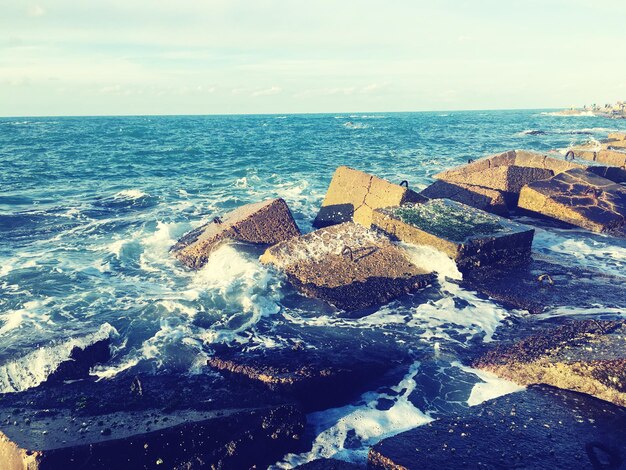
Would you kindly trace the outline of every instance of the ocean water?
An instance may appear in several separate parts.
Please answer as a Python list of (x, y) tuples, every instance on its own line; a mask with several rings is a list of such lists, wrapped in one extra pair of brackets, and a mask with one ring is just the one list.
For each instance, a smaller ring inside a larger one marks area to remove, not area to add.
[[(300, 228), (307, 233), (336, 167), (345, 164), (396, 182), (407, 180), (414, 190), (427, 186), (439, 171), (491, 153), (517, 148), (559, 153), (570, 145), (603, 138), (612, 130), (626, 130), (626, 122), (586, 116), (562, 117), (539, 111), (478, 111), (474, 112), (300, 115), (133, 117), (0, 118), (0, 392), (20, 391), (41, 383), (70, 352), (74, 344), (87, 344), (109, 336), (113, 342), (113, 359), (92, 372), (101, 377), (111, 377), (123, 370), (206, 372), (206, 360), (216, 343), (240, 343), (249, 347), (282, 348), (285, 339), (272, 335), (272, 325), (278, 322), (296, 325), (382, 329), (390, 334), (413, 332), (421, 347), (432, 352), (434, 362), (416, 362), (405, 377), (388, 389), (367, 391), (357, 402), (309, 415), (309, 433), (314, 441), (310, 452), (287, 456), (275, 466), (284, 469), (322, 455), (363, 462), (368, 445), (383, 437), (432, 420), (436, 413), (474, 404), (517, 388), (512, 384), (460, 365), (461, 350), (476, 342), (489, 342), (500, 323), (524, 317), (524, 313), (505, 309), (483, 297), (459, 287), (457, 269), (443, 254), (421, 247), (408, 247), (416, 262), (439, 272), (440, 285), (419, 302), (412, 298), (395, 301), (362, 318), (346, 318), (327, 307), (298, 297), (280, 274), (259, 264), (257, 250), (227, 244), (213, 254), (207, 266), (196, 273), (183, 268), (167, 251), (183, 233), (242, 204), (280, 196), (287, 201)], [(544, 227), (537, 230), (534, 248), (539, 252), (617, 275), (626, 275), (626, 243), (583, 231)], [(590, 313), (563, 308), (542, 316)], [(391, 407), (379, 406), (384, 397)]]

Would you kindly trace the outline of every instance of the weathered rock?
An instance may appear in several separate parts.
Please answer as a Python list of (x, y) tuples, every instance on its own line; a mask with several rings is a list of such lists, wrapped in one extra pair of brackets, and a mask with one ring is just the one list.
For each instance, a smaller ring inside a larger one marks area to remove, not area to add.
[(587, 170), (599, 176), (614, 182), (617, 183), (626, 183), (626, 169), (613, 166), (593, 165), (587, 166)]
[(444, 199), (439, 199), (420, 204), (408, 204), (397, 208), (379, 209), (374, 212), (373, 225), (394, 238), (409, 243), (432, 246), (446, 254), (455, 261), (460, 271), (465, 272), (474, 268), (488, 265), (503, 264), (509, 266), (527, 262), (530, 258), (534, 229), (473, 208), (457, 202)]
[(244, 388), (226, 384), (219, 377), (199, 376), (172, 376), (161, 375), (117, 378), (98, 382), (87, 381), (43, 386), (20, 393), (4, 395), (0, 401), (0, 460), (3, 470), (81, 468), (86, 469), (135, 468), (244, 468), (266, 465), (288, 452), (295, 450), (304, 428), (304, 416), (297, 406), (286, 400), (252, 385)]
[(607, 149), (596, 152), (595, 157), (595, 161), (597, 162), (622, 168), (626, 167), (626, 152), (622, 149)]
[(608, 134), (608, 140), (611, 141), (626, 141), (626, 133), (614, 132)]
[(367, 228), (371, 226), (372, 212), (375, 208), (397, 206), (407, 202), (419, 202), (426, 199), (406, 187), (391, 183), (372, 175), (344, 166), (339, 166), (335, 171), (321, 208), (313, 223), (314, 227), (324, 227), (350, 221), (360, 224)]
[(426, 286), (434, 279), (434, 275), (414, 265), (409, 259), (403, 249), (392, 243), (385, 237), (354, 223), (349, 222), (321, 229), (303, 236), (287, 240), (267, 249), (260, 259), (264, 263), (271, 263), (285, 272), (292, 285), (305, 295), (322, 299), (340, 309), (351, 311), (382, 304), (402, 295)]
[(191, 268), (200, 269), (207, 261), (209, 256), (222, 242), (230, 240), (259, 244), (271, 245), (301, 234), (284, 199), (273, 199), (240, 207), (220, 218), (216, 218), (211, 222), (196, 229), (183, 236), (170, 250), (182, 263)]
[(541, 313), (548, 309), (562, 306), (584, 308), (602, 305), (607, 307), (626, 308), (626, 278), (608, 275), (592, 270), (564, 265), (553, 259), (535, 254), (529, 263), (509, 269), (504, 267), (497, 269), (492, 268), (472, 271), (465, 276), (463, 282), (465, 287), (477, 290), (487, 295), (509, 307), (527, 310), (531, 313)]
[(625, 236), (626, 198), (626, 188), (611, 181), (584, 170), (575, 169), (559, 174), (548, 180), (538, 181), (525, 186), (520, 193), (519, 208), (534, 214), (540, 215), (598, 232), (607, 233), (619, 236)]
[(474, 186), (457, 183), (455, 184), (440, 180), (437, 180), (419, 193), (430, 199), (448, 199), (459, 202), (478, 209), (500, 215), (507, 216), (509, 212), (503, 192), (478, 186)]
[(474, 362), (473, 366), (496, 374), (522, 385), (542, 383), (589, 394), (622, 406), (626, 406), (626, 320), (609, 321), (597, 320), (573, 321), (544, 333), (530, 336), (510, 345), (498, 345), (484, 354)]
[(209, 366), (225, 374), (232, 379), (237, 378), (249, 383), (261, 383), (270, 390), (294, 397), (307, 411), (323, 409), (344, 404), (365, 391), (368, 385), (381, 380), (387, 374), (403, 376), (414, 358), (409, 348), (408, 333), (406, 343), (397, 341), (394, 337), (376, 329), (277, 325), (274, 335), (288, 341), (288, 345), (272, 348), (218, 347), (208, 361)]
[[(561, 159), (522, 150), (513, 150), (485, 157), (456, 168), (441, 172), (433, 177), (439, 180), (463, 189), (456, 198), (452, 189), (441, 187), (429, 188), (421, 195), (433, 197), (443, 197), (439, 194), (445, 189), (453, 197), (443, 196), (491, 212), (507, 215), (506, 211), (501, 208), (499, 200), (503, 198), (509, 211), (515, 209), (521, 188), (528, 183), (552, 177), (553, 175), (570, 169), (584, 167), (579, 164)], [(475, 193), (475, 197), (469, 197), (468, 192)], [(486, 192), (486, 190), (497, 191), (495, 194)], [(485, 197), (491, 201), (486, 205)], [(475, 199), (479, 204), (474, 204)]]
[(457, 416), (433, 421), (425, 425), (386, 439), (371, 448), (369, 455), (369, 468), (394, 470), (436, 468), (446, 469), (467, 468), (531, 468), (535, 469), (576, 468), (621, 468), (626, 458), (626, 409), (586, 395), (545, 386), (531, 386), (526, 390), (506, 395), (471, 408)]

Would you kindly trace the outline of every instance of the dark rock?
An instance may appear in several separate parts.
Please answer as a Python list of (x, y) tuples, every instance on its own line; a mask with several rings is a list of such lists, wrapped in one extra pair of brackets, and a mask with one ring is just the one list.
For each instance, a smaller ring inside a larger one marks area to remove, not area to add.
[(206, 263), (211, 253), (222, 243), (229, 240), (265, 245), (271, 245), (301, 234), (287, 205), (283, 199), (273, 199), (240, 207), (222, 217), (217, 217), (211, 222), (188, 233), (179, 240), (170, 250), (183, 264), (194, 269), (199, 269)]
[(345, 166), (340, 166), (335, 171), (321, 208), (313, 223), (313, 227), (322, 227), (352, 221), (368, 228), (371, 226), (372, 211), (377, 208), (397, 206), (407, 202), (420, 202), (426, 199), (406, 187), (388, 182), (380, 178)]
[(302, 347), (296, 349), (289, 347), (244, 349), (237, 347), (218, 348), (208, 360), (208, 365), (232, 378), (238, 378), (247, 383), (261, 383), (271, 390), (290, 395), (302, 403), (306, 410), (322, 409), (342, 404), (366, 391), (366, 387), (391, 378), (395, 380), (397, 375), (403, 376), (414, 358), (406, 342), (397, 341), (398, 335), (388, 335), (383, 331), (367, 329), (338, 327), (297, 327), (282, 325), (273, 333), (277, 336), (301, 343)]
[(400, 296), (424, 287), (434, 281), (434, 275), (414, 265), (409, 259), (404, 250), (381, 235), (353, 223), (343, 223), (285, 241), (267, 249), (261, 258), (262, 263), (269, 263), (284, 271), (292, 285), (305, 295), (322, 299), (340, 309), (352, 311), (382, 304)]
[(509, 266), (527, 262), (530, 258), (534, 229), (476, 209), (454, 201), (441, 199), (413, 205), (408, 204), (397, 208), (374, 210), (373, 225), (395, 239), (419, 245), (429, 245), (443, 252), (455, 261), (460, 271), (464, 272), (482, 266), (499, 264)]
[(474, 362), (473, 366), (496, 374), (522, 385), (542, 383), (589, 394), (622, 406), (626, 406), (626, 321), (585, 320), (571, 322), (543, 333), (533, 335), (509, 345), (498, 345), (485, 353)]
[[(288, 452), (296, 449), (304, 427), (304, 417), (299, 408), (291, 402), (252, 385), (242, 387), (226, 383), (219, 377), (201, 375), (195, 376), (155, 376), (121, 377), (98, 382), (84, 381), (62, 384), (46, 384), (24, 392), (6, 395), (0, 401), (0, 416), (5, 417), (17, 409), (20, 421), (31, 420), (27, 426), (13, 425), (0, 422), (0, 460), (3, 470), (84, 468), (90, 469), (131, 468), (245, 468), (269, 464)], [(142, 384), (142, 394), (131, 393), (131, 386), (138, 381)]]
[(535, 469), (576, 468), (622, 468), (626, 458), (626, 409), (586, 395), (541, 385), (494, 399), (474, 407), (455, 417), (444, 418), (384, 440), (372, 447), (369, 454), (369, 469), (417, 469), (434, 468), (445, 469), (468, 468), (531, 468)]
[(603, 274), (597, 271), (559, 264), (555, 259), (540, 256), (535, 254), (530, 262), (512, 269), (500, 268), (488, 268), (472, 271), (463, 279), (464, 286), (481, 292), (509, 307), (527, 310), (531, 313), (541, 313), (547, 309), (561, 306), (574, 307), (592, 307), (600, 305), (621, 308), (626, 306), (626, 283), (625, 278)]
[(532, 214), (536, 214), (597, 232), (607, 233), (619, 236), (626, 236), (626, 188), (611, 181), (584, 170), (574, 169), (559, 174), (550, 179), (532, 183), (524, 187), (520, 193), (519, 208)]
[(107, 338), (83, 347), (75, 346), (71, 351), (69, 360), (61, 363), (53, 373), (48, 376), (47, 382), (60, 382), (68, 380), (77, 380), (89, 377), (89, 372), (92, 367), (98, 364), (104, 363), (111, 358), (110, 346), (111, 342), (110, 338)]

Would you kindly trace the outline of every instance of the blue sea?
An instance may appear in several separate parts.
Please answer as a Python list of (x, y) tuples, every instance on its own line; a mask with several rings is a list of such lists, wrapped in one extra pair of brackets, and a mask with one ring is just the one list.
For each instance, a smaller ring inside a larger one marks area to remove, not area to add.
[[(435, 365), (414, 364), (407, 376), (391, 387), (394, 404), (387, 410), (375, 405), (384, 392), (369, 390), (357, 402), (309, 415), (309, 433), (314, 436), (312, 449), (304, 454), (286, 456), (276, 468), (287, 468), (315, 457), (331, 455), (361, 462), (371, 442), (433, 419), (431, 405), (445, 410), (447, 404), (468, 405), (516, 389), (515, 385), (461, 365), (459, 352), (474, 342), (489, 342), (498, 325), (524, 317), (526, 313), (508, 310), (458, 285), (459, 274), (453, 263), (440, 253), (415, 249), (414, 255), (440, 274), (440, 283), (421, 305), (403, 298), (361, 318), (346, 318), (323, 304), (300, 298), (280, 274), (258, 263), (258, 253), (233, 244), (221, 247), (200, 272), (188, 271), (167, 252), (182, 234), (238, 206), (274, 197), (284, 197), (302, 231), (308, 232), (336, 167), (345, 164), (397, 183), (406, 179), (414, 190), (426, 187), (437, 172), (486, 155), (515, 148), (561, 153), (572, 144), (605, 138), (609, 131), (626, 129), (626, 122), (586, 116), (565, 117), (538, 110), (510, 111), (286, 115), (0, 118), (0, 392), (17, 392), (40, 384), (70, 353), (73, 346), (112, 337), (113, 359), (91, 371), (104, 379), (125, 371), (208, 373), (205, 363), (216, 343), (237, 343), (256, 348), (281, 348), (284, 340), (272, 334), (272, 325), (278, 322), (308, 325), (414, 331), (421, 347), (439, 357)], [(626, 243), (577, 229), (538, 228), (533, 249), (570, 263), (626, 275)], [(417, 389), (425, 398), (421, 406), (408, 398)], [(587, 313), (563, 309), (545, 314), (545, 318), (562, 314)]]

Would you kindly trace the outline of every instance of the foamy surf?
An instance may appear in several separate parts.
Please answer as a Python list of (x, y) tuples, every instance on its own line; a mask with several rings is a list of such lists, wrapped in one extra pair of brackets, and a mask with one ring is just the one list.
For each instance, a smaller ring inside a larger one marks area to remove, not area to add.
[(8, 361), (0, 366), (0, 393), (16, 392), (26, 390), (42, 383), (56, 370), (61, 363), (69, 360), (72, 350), (76, 347), (82, 349), (97, 342), (119, 334), (110, 324), (105, 323), (95, 332), (88, 335), (80, 336), (39, 348), (32, 352), (22, 357)]

